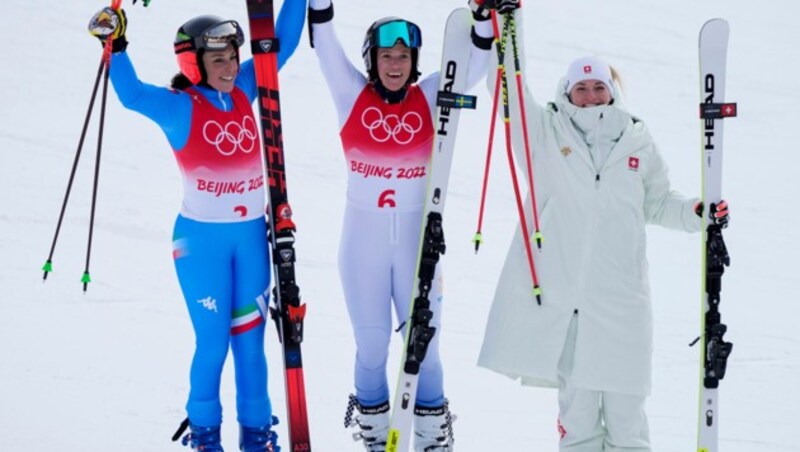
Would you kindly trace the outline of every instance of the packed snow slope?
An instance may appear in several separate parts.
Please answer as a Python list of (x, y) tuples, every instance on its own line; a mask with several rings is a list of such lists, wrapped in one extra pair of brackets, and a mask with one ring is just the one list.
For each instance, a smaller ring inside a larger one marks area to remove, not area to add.
[[(7, 451), (178, 451), (168, 440), (183, 417), (194, 338), (171, 262), (171, 229), (182, 197), (179, 176), (165, 138), (152, 122), (121, 107), (114, 94), (109, 96), (88, 293), (80, 290), (87, 243), (97, 121), (90, 128), (54, 258), (54, 271), (43, 285), (40, 269), (48, 254), (100, 56), (100, 46), (86, 31), (87, 20), (106, 3), (3, 0), (2, 101), (0, 105), (0, 401), (0, 449)], [(800, 400), (800, 336), (796, 268), (800, 247), (793, 237), (800, 222), (796, 112), (800, 97), (794, 87), (800, 68), (796, 20), (800, 7), (794, 0), (773, 0), (759, 5), (742, 0), (525, 1), (527, 80), (540, 102), (551, 100), (555, 84), (571, 60), (582, 55), (601, 55), (615, 66), (625, 78), (625, 103), (648, 124), (670, 166), (675, 189), (694, 196), (700, 192), (700, 149), (697, 32), (707, 19), (724, 16), (731, 23), (727, 100), (739, 103), (739, 118), (726, 120), (723, 192), (732, 205), (732, 226), (725, 232), (732, 263), (723, 280), (722, 311), (734, 348), (721, 389), (721, 450), (727, 452), (800, 451), (797, 435)], [(459, 451), (557, 451), (555, 391), (525, 387), (475, 366), (486, 318), (502, 262), (516, 224), (516, 212), (501, 132), (494, 147), (483, 248), (476, 256), (471, 241), (475, 230), (491, 108), (490, 97), (481, 83), (478, 111), (463, 113), (446, 212), (445, 302), (442, 340), (446, 393), (457, 416), (455, 435)], [(361, 450), (341, 425), (348, 395), (352, 390), (354, 344), (337, 271), (337, 255), (344, 202), (346, 165), (340, 148), (334, 106), (306, 36), (280, 76), (289, 190), (297, 225), (298, 279), (308, 311), (304, 349), (312, 442), (318, 452)], [(655, 314), (654, 392), (648, 403), (654, 451), (683, 452), (695, 450), (699, 349), (687, 346), (699, 333), (701, 237), (650, 227), (648, 252)], [(171, 44), (177, 27), (192, 16), (211, 13), (247, 22), (244, 1), (153, 0), (148, 8), (127, 2), (129, 51), (142, 80), (165, 85), (176, 70)], [(445, 20), (450, 9), (465, 6), (466, 0), (338, 0), (335, 23), (348, 56), (359, 66), (363, 33), (372, 21), (392, 14), (419, 23), (425, 36), (420, 65), (424, 75), (437, 69)], [(281, 357), (272, 325), (266, 346), (270, 367), (270, 389), (276, 413), (285, 420)], [(224, 441), (229, 450), (236, 450), (233, 376), (228, 365), (223, 379)], [(399, 338), (394, 342), (390, 362), (393, 376), (399, 359)], [(277, 428), (285, 441), (286, 425)]]

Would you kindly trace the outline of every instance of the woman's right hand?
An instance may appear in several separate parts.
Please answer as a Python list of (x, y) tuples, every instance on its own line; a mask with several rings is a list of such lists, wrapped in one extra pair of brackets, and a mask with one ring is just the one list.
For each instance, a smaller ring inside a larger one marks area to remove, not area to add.
[(521, 7), (521, 0), (470, 0), (470, 6), (473, 6), (473, 3), (485, 9), (490, 10), (494, 9), (501, 14), (511, 13), (515, 10)]
[(127, 18), (124, 9), (115, 10), (110, 7), (104, 7), (93, 16), (89, 23), (88, 28), (89, 33), (96, 37), (104, 46), (108, 39), (112, 38), (112, 52), (117, 53), (125, 50), (128, 43), (125, 35), (127, 23)]

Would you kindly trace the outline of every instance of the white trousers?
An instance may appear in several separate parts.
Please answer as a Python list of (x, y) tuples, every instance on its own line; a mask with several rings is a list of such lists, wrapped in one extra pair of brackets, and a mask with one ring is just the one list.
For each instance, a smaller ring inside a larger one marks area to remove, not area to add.
[[(386, 372), (390, 341), (393, 332), (392, 313), (393, 307), (399, 323), (406, 322), (413, 292), (422, 217), (422, 212), (375, 212), (348, 205), (346, 209), (339, 255), (339, 271), (357, 347), (354, 370), (356, 395), (360, 403), (367, 406), (376, 405), (389, 400), (390, 391)], [(433, 314), (431, 325), (437, 328), (421, 366), (416, 402), (421, 407), (440, 407), (444, 402), (443, 371), (438, 348), (441, 326), (442, 282), (439, 262), (429, 297)], [(405, 327), (399, 332), (405, 335)]]
[(615, 392), (590, 390), (575, 387), (570, 380), (574, 362), (575, 340), (579, 324), (579, 315), (575, 314), (571, 321), (567, 337), (558, 368), (559, 388), (559, 429), (561, 436), (559, 451), (564, 452), (651, 452), (648, 423), (644, 408), (646, 397)]

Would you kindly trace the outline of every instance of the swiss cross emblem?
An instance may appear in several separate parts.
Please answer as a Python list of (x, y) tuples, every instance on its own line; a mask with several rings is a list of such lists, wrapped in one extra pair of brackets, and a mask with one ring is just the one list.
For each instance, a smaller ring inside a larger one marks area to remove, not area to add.
[(629, 170), (636, 171), (638, 171), (639, 167), (639, 158), (637, 157), (629, 157), (628, 164)]
[(722, 110), (723, 116), (727, 117), (731, 117), (736, 116), (736, 105), (735, 103), (733, 104), (724, 104)]
[(583, 68), (583, 72), (586, 74), (588, 74), (592, 73), (592, 66), (590, 65), (585, 65)]

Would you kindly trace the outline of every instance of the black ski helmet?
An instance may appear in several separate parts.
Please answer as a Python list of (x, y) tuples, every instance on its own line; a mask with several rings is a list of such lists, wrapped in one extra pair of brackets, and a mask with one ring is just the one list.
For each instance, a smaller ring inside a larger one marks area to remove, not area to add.
[(205, 69), (201, 63), (202, 54), (207, 50), (224, 50), (228, 44), (232, 44), (238, 55), (238, 49), (244, 42), (244, 36), (241, 28), (235, 20), (225, 20), (217, 16), (209, 15), (202, 15), (189, 20), (178, 29), (174, 42), (174, 50), (181, 73), (189, 79), (193, 84), (197, 84), (206, 79)]
[(375, 21), (367, 30), (362, 47), (362, 54), (369, 81), (378, 81), (377, 64), (377, 48), (390, 48), (399, 42), (411, 49), (412, 63), (412, 70), (407, 83), (413, 83), (418, 80), (420, 73), (418, 69), (418, 52), (422, 44), (421, 31), (416, 24), (397, 17), (390, 16)]

